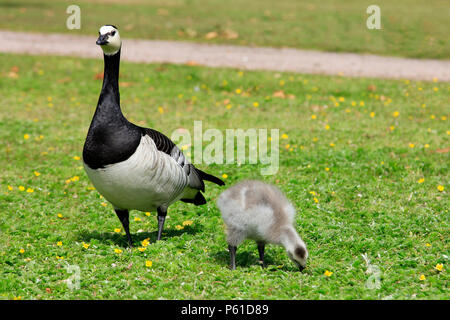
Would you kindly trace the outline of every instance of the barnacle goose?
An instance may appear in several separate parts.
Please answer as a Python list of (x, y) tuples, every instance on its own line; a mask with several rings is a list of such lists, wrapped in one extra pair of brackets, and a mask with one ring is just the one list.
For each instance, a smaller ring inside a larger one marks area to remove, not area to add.
[(128, 121), (121, 112), (118, 80), (121, 48), (121, 41), (118, 30), (115, 26), (105, 25), (100, 28), (99, 37), (96, 44), (101, 46), (104, 54), (104, 79), (98, 103), (85, 142), (83, 150), (83, 161), (86, 172), (95, 187), (105, 199), (111, 203), (126, 232), (129, 245), (132, 246), (132, 240), (129, 230), (129, 210), (151, 211), (157, 209), (158, 219), (158, 235), (156, 239), (160, 240), (168, 207), (173, 203), (179, 200), (197, 205), (205, 205), (206, 201), (201, 192), (205, 190), (204, 180), (213, 182), (219, 185), (224, 185), (223, 181), (194, 167), (184, 156), (178, 147), (165, 135), (155, 130), (138, 126)]

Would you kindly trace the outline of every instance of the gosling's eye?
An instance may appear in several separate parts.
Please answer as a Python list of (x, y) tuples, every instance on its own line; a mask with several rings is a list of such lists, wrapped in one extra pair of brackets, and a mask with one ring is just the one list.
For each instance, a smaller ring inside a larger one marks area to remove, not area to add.
[(113, 32), (112, 30), (111, 35), (114, 36), (116, 32), (114, 30)]

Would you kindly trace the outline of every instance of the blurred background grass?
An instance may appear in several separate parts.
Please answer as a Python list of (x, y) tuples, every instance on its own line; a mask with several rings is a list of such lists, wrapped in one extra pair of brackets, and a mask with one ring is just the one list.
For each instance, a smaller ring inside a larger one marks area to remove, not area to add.
[(161, 39), (258, 46), (290, 47), (330, 51), (366, 53), (422, 58), (448, 59), (450, 55), (449, 36), (449, 26), (450, 6), (448, 0), (399, 0), (395, 1), (379, 0), (375, 3), (381, 8), (381, 30), (370, 30), (366, 28), (367, 8), (374, 1), (360, 0), (347, 0), (343, 1), (329, 0), (314, 1), (296, 0), (207, 0), (134, 0), (128, 1), (106, 0), (78, 0), (76, 4), (80, 6), (82, 24), (80, 30), (70, 30), (66, 29), (67, 7), (75, 3), (71, 0), (45, 0), (41, 1), (29, 0), (2, 0), (0, 4), (0, 29), (39, 32), (47, 32), (95, 35), (102, 24), (113, 24), (119, 27), (123, 38)]

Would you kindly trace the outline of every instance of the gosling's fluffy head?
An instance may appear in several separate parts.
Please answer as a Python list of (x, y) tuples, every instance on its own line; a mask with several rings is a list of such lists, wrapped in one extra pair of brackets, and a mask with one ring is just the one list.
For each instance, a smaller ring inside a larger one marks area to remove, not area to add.
[(96, 42), (97, 45), (100, 45), (105, 55), (113, 55), (117, 53), (120, 49), (122, 44), (118, 30), (115, 26), (111, 25), (103, 25), (99, 30), (99, 37)]
[(289, 249), (288, 248), (287, 253), (290, 259), (299, 267), (300, 271), (304, 269), (306, 266), (306, 264), (308, 256), (308, 252), (305, 246), (301, 244), (297, 246), (293, 249)]

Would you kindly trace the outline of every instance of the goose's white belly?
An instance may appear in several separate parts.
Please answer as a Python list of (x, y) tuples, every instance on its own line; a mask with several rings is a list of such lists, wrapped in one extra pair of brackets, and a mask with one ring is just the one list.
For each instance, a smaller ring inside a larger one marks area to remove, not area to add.
[(185, 188), (188, 182), (188, 178), (182, 169), (173, 158), (165, 153), (158, 151), (153, 141), (149, 136), (145, 135), (141, 139), (140, 143), (135, 152), (131, 157), (124, 161), (106, 166), (105, 168), (93, 169), (84, 164), (87, 174), (95, 187), (103, 196), (107, 200), (117, 209), (134, 209), (144, 211), (149, 211), (154, 210), (160, 206), (167, 208), (170, 204), (180, 199)]

